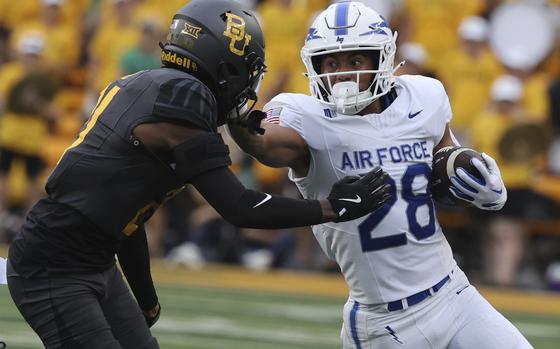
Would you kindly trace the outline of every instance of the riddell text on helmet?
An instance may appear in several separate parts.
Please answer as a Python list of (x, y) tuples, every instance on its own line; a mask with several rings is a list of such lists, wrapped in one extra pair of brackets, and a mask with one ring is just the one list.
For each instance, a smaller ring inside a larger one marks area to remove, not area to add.
[(190, 59), (188, 58), (179, 56), (175, 53), (167, 51), (166, 52), (165, 50), (161, 52), (161, 60), (167, 62), (180, 66), (189, 70), (196, 71), (198, 71), (198, 67), (196, 63)]

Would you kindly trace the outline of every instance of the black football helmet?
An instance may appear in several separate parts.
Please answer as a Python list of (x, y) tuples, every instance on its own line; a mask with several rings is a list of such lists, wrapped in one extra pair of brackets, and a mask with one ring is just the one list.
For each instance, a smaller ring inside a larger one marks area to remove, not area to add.
[(239, 117), (254, 105), (257, 99), (257, 90), (265, 70), (265, 47), (263, 34), (255, 15), (236, 1), (228, 0), (192, 0), (174, 15), (166, 41), (160, 44), (162, 51), (161, 58), (164, 66), (182, 70), (198, 78), (212, 90), (218, 103), (218, 125), (222, 125), (231, 117)]

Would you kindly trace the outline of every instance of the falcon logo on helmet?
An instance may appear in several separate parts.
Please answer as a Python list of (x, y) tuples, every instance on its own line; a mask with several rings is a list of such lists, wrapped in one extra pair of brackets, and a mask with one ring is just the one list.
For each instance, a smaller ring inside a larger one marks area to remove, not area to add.
[[(301, 51), (301, 57), (306, 68), (312, 95), (341, 114), (353, 115), (358, 113), (378, 98), (388, 93), (394, 85), (393, 65), (396, 48), (396, 41), (397, 33), (392, 32), (384, 18), (372, 9), (359, 2), (340, 2), (332, 5), (316, 17), (309, 31), (304, 45)], [(321, 60), (325, 55), (354, 51), (373, 57), (374, 69), (327, 73), (321, 73), (320, 68)], [(357, 82), (345, 82), (336, 84), (337, 88), (333, 88), (333, 77), (342, 75), (355, 74)], [(374, 74), (371, 85), (363, 91), (358, 90), (360, 79), (364, 79), (365, 74)]]

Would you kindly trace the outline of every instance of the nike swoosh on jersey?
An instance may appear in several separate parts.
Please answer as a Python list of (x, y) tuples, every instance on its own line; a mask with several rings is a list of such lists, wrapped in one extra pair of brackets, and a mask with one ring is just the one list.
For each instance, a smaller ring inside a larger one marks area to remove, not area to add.
[(356, 203), (361, 203), (362, 200), (360, 196), (358, 195), (357, 194), (355, 199), (347, 198), (341, 198), (338, 200), (342, 201), (346, 201)]
[(269, 200), (271, 199), (271, 195), (266, 193), (265, 192), (266, 197), (261, 201), (260, 202), (253, 206), (253, 208), (255, 208), (263, 204)]
[(411, 119), (412, 119), (421, 113), (424, 110), (421, 110), (415, 113), (409, 113), (408, 118)]

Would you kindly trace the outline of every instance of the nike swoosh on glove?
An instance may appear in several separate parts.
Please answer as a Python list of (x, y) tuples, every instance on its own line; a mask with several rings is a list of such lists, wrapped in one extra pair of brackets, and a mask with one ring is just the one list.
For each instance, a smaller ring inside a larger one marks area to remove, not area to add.
[(388, 176), (380, 167), (376, 167), (361, 178), (357, 176), (347, 176), (341, 179), (334, 184), (330, 193), (327, 198), (331, 204), (338, 217), (334, 222), (343, 222), (352, 220), (363, 216), (376, 210), (385, 204), (391, 196), (390, 191), (390, 187), (386, 182)]
[(483, 179), (476, 178), (462, 168), (456, 170), (456, 176), (452, 176), (450, 179), (453, 185), (449, 189), (452, 194), (459, 199), (467, 201), (471, 203), (475, 206), (483, 210), (500, 210), (505, 204), (507, 200), (507, 191), (503, 182), (500, 171), (496, 162), (493, 158), (483, 152), (481, 155), (486, 163), (486, 165), (476, 158), (470, 160), (480, 173)]

